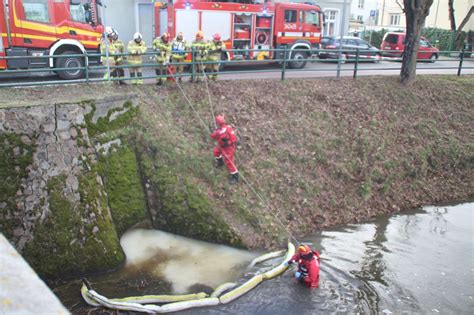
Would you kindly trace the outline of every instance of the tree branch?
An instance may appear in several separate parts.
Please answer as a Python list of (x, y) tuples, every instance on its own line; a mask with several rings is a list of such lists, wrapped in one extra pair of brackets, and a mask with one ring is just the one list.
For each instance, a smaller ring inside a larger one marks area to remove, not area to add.
[(399, 0), (396, 0), (397, 5), (400, 7), (403, 13), (406, 13), (405, 9), (401, 4), (400, 2), (399, 4)]
[(471, 6), (470, 10), (469, 11), (466, 16), (461, 23), (458, 28), (457, 33), (460, 33), (469, 20), (471, 16), (474, 12), (474, 6)]

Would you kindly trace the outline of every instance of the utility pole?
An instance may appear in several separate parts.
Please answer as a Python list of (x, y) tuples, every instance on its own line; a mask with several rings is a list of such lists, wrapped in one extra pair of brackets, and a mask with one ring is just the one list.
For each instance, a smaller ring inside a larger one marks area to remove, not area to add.
[(340, 25), (340, 37), (339, 50), (339, 54), (337, 70), (337, 75), (338, 79), (340, 77), (341, 65), (342, 52), (343, 38), (345, 29), (346, 11), (346, 5), (347, 0), (344, 0), (343, 7), (343, 12)]
[(384, 16), (385, 12), (385, 4), (386, 0), (383, 0), (382, 7), (381, 21), (381, 25), (383, 29)]

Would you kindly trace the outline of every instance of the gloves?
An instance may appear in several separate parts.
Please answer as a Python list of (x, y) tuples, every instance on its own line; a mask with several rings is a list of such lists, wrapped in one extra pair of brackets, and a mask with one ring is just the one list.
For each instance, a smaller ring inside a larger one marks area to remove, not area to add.
[(295, 274), (294, 274), (296, 279), (299, 279), (301, 277), (301, 273), (299, 272), (295, 272)]

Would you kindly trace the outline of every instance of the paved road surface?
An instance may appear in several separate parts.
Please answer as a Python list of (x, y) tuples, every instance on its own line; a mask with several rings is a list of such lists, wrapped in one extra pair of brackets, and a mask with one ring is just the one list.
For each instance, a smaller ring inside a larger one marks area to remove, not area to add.
[[(281, 79), (281, 66), (266, 63), (268, 64), (236, 64), (230, 65), (225, 68), (225, 72), (220, 75), (221, 79), (231, 80), (260, 78), (263, 79)], [(297, 70), (288, 70), (285, 74), (285, 78), (333, 77), (337, 76), (337, 61), (315, 59), (307, 64), (303, 71)], [(385, 60), (377, 64), (365, 62), (359, 63), (358, 68), (357, 76), (378, 75), (399, 75), (401, 62), (395, 61)], [(459, 61), (451, 58), (443, 57), (435, 63), (419, 62), (417, 66), (417, 74), (457, 74)], [(51, 72), (29, 74), (17, 74), (13, 77), (8, 77), (0, 72), (0, 86), (3, 84), (17, 84), (21, 85), (33, 82), (49, 82), (60, 80), (58, 76)], [(474, 59), (464, 60), (462, 74), (474, 75)], [(340, 75), (343, 76), (352, 76), (355, 64), (350, 62), (342, 65)], [(144, 76), (149, 77), (154, 76), (154, 68), (144, 68)], [(90, 73), (90, 77), (94, 79), (100, 79), (103, 75), (98, 71)], [(145, 83), (153, 83), (155, 79), (146, 79)], [(260, 72), (245, 73), (245, 71), (256, 71), (258, 69)]]

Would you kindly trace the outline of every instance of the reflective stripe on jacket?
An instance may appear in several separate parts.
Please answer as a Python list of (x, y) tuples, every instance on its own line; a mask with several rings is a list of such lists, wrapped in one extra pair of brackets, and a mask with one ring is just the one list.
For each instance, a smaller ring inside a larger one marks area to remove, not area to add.
[(156, 53), (155, 58), (156, 62), (161, 63), (168, 61), (171, 55), (171, 44), (169, 43), (165, 43), (161, 38), (157, 38), (152, 42), (153, 49)]
[(128, 44), (127, 48), (130, 55), (129, 54), (128, 60), (130, 64), (141, 64), (142, 62), (142, 54), (146, 53), (147, 52), (147, 48), (145, 43), (143, 40), (139, 43), (138, 44), (135, 40), (131, 40)]

